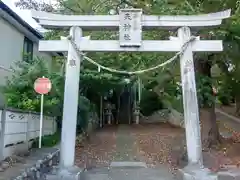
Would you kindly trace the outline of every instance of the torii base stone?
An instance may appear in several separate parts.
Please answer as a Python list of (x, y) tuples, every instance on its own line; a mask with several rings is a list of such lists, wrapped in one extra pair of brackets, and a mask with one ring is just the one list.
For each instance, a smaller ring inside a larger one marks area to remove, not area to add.
[(182, 169), (179, 169), (177, 175), (177, 180), (218, 180), (218, 176), (217, 174), (212, 172), (207, 168), (201, 167), (197, 165), (188, 165)]

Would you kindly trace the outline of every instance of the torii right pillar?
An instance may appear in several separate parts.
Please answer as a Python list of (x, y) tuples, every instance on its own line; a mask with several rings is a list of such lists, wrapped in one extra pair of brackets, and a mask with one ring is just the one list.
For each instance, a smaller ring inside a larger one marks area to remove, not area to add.
[[(188, 156), (188, 160), (189, 164), (196, 164), (202, 167), (203, 165), (202, 150), (201, 139), (201, 135), (199, 119), (199, 113), (197, 95), (196, 89), (195, 74), (194, 69), (193, 54), (191, 46), (191, 44), (189, 44), (189, 45), (184, 52), (180, 57), (180, 64), (181, 74), (182, 88), (183, 102), (185, 126), (186, 133), (186, 137)], [(178, 37), (179, 39), (182, 43), (183, 44), (188, 41), (191, 37), (191, 32), (189, 27), (183, 27), (178, 30)]]
[[(197, 95), (195, 77), (194, 65), (192, 47), (191, 42), (184, 52), (180, 57), (180, 66), (181, 72), (182, 90), (183, 98), (184, 116), (185, 128), (187, 148), (188, 160), (188, 165), (183, 169), (179, 170), (180, 179), (187, 180), (217, 180), (218, 178), (216, 174), (212, 174), (208, 168), (204, 168), (203, 164), (202, 149), (201, 134), (199, 117), (199, 113)], [(178, 29), (178, 38), (183, 44), (187, 42), (191, 37), (191, 31), (189, 27), (182, 27)]]

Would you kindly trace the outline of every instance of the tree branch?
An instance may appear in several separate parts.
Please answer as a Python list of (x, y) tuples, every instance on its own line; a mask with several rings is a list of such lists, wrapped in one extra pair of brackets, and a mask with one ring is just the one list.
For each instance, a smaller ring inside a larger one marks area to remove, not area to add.
[(195, 12), (195, 10), (188, 0), (185, 0), (185, 4), (193, 11), (191, 12)]
[(79, 12), (75, 10), (66, 5), (66, 3), (62, 0), (58, 0), (59, 4), (65, 8), (75, 13), (77, 13)]
[(93, 13), (94, 12), (99, 8), (100, 8), (100, 6), (110, 1), (108, 0), (106, 0), (98, 4), (93, 8), (92, 9)]

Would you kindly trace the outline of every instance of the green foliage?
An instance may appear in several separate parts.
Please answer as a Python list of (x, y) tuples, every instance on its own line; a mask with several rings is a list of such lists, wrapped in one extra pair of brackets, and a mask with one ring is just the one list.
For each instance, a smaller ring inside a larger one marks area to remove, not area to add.
[(61, 97), (61, 93), (63, 89), (63, 78), (57, 73), (51, 72), (51, 68), (49, 66), (43, 58), (35, 58), (29, 63), (22, 61), (17, 63), (14, 69), (14, 73), (12, 77), (8, 78), (6, 86), (3, 90), (6, 97), (8, 107), (9, 106), (15, 108), (26, 110), (34, 111), (38, 112), (40, 108), (40, 95), (34, 91), (34, 83), (36, 79), (43, 76), (47, 77), (51, 80), (52, 84), (52, 89), (49, 94), (45, 96), (44, 103), (44, 114), (50, 114), (59, 115), (58, 105), (62, 101)]
[(182, 96), (177, 97), (179, 98), (173, 97), (170, 99), (171, 105), (171, 107), (179, 112), (183, 113), (184, 112), (183, 107), (183, 101)]
[(179, 112), (183, 113), (183, 102), (182, 95), (174, 96), (172, 96), (167, 93), (165, 93), (164, 96), (163, 100), (164, 108), (173, 109), (177, 110)]
[(221, 93), (223, 94), (219, 94), (218, 100), (219, 100), (221, 104), (227, 106), (231, 104), (231, 100), (230, 97), (229, 99), (230, 95), (229, 93), (224, 94), (226, 93)]
[[(240, 80), (239, 52), (240, 46), (240, 5), (239, 1), (233, 0), (171, 0), (113, 0), (106, 1), (98, 0), (56, 0), (59, 4), (58, 9), (45, 3), (40, 3), (36, 0), (19, 0), (17, 5), (23, 8), (57, 12), (64, 14), (109, 14), (111, 10), (117, 14), (120, 8), (128, 7), (139, 8), (143, 9), (144, 14), (170, 15), (183, 14), (195, 14), (215, 12), (231, 8), (233, 12), (231, 18), (225, 20), (221, 27), (213, 29), (207, 29), (199, 30), (196, 34), (201, 36), (201, 39), (222, 39), (224, 43), (224, 52), (216, 54), (212, 60), (205, 57), (210, 53), (196, 54), (195, 59), (203, 58), (207, 61), (212, 61), (212, 65), (218, 64), (222, 72), (220, 75), (222, 79), (228, 78), (223, 84), (219, 84), (219, 98), (224, 104), (228, 104), (227, 99), (231, 93), (231, 97), (239, 96)], [(88, 56), (102, 64), (116, 69), (133, 70), (143, 69), (160, 63), (168, 59), (171, 54), (161, 53), (134, 53), (127, 52), (123, 53), (88, 53)], [(146, 88), (157, 93), (160, 98), (167, 102), (173, 107), (182, 109), (180, 106), (181, 98), (175, 83), (171, 80), (180, 81), (174, 78), (179, 74), (179, 63), (176, 68), (171, 66), (171, 75), (166, 70), (159, 74), (158, 71), (143, 74), (141, 77)], [(84, 70), (81, 77), (81, 93), (85, 96), (87, 93), (90, 101), (95, 103), (99, 95), (110, 89), (121, 90), (121, 77), (104, 72), (98, 73), (96, 67), (84, 62), (83, 64)], [(206, 74), (196, 75), (197, 85), (197, 90), (200, 107), (211, 106), (214, 100), (210, 83), (211, 84), (215, 82), (211, 79)], [(24, 91), (20, 92), (16, 91), (16, 95), (10, 98), (10, 104), (14, 103), (19, 95), (26, 105), (21, 104), (17, 106), (32, 109), (38, 109), (39, 99), (34, 100), (23, 97)], [(144, 39), (168, 39), (169, 35), (174, 35), (175, 32), (161, 31), (153, 31), (143, 32)], [(91, 35), (91, 39), (115, 39), (118, 37), (116, 32), (95, 32), (84, 32), (84, 35)], [(54, 30), (46, 34), (46, 39), (58, 39), (60, 35), (67, 35), (67, 31)], [(234, 65), (232, 71), (227, 70), (231, 65)]]
[(220, 84), (219, 88), (218, 93), (217, 95), (218, 99), (222, 105), (230, 105), (232, 101), (232, 92), (230, 88), (226, 88), (228, 87), (224, 84), (221, 86)]
[(81, 131), (82, 129), (86, 129), (88, 124), (88, 121), (90, 116), (90, 112), (93, 110), (91, 106), (91, 102), (86, 97), (82, 96), (79, 97), (78, 119), (77, 123), (78, 131)]
[(100, 73), (95, 70), (87, 69), (83, 69), (81, 73), (81, 92), (86, 94), (87, 91), (94, 91), (96, 94), (103, 95), (109, 90), (112, 89), (118, 92), (120, 91), (125, 82), (124, 83), (123, 77), (119, 75), (113, 74), (106, 72), (100, 72)]
[[(15, 72), (14, 75), (7, 80), (7, 85), (3, 89), (7, 102), (7, 106), (11, 107), (31, 111), (39, 112), (40, 108), (40, 96), (34, 90), (34, 81), (38, 78), (43, 76), (47, 77), (51, 80), (52, 84), (52, 88), (49, 94), (44, 96), (44, 114), (61, 117), (62, 116), (63, 104), (64, 81), (64, 77), (62, 73), (57, 72), (53, 72), (44, 59), (40, 58), (34, 58), (31, 63), (27, 63), (23, 61), (18, 63), (14, 69)], [(89, 117), (89, 113), (92, 109), (91, 108), (92, 106), (89, 100), (85, 97), (80, 95), (79, 100), (79, 106), (78, 110), (79, 114), (78, 120), (78, 124), (82, 124), (82, 128), (86, 127), (87, 122)], [(82, 78), (83, 87), (85, 87), (85, 82), (87, 85), (87, 78)]]
[(215, 97), (213, 96), (213, 92), (212, 87), (213, 81), (210, 77), (197, 73), (196, 74), (196, 82), (197, 90), (198, 102), (200, 107), (211, 107), (214, 102), (215, 104)]
[(165, 108), (174, 109), (178, 111), (183, 113), (183, 106), (182, 91), (181, 86), (176, 82), (175, 81), (173, 77), (171, 81), (172, 82), (169, 82), (165, 89), (164, 93), (162, 95), (163, 103)]
[(163, 108), (163, 104), (161, 100), (160, 100), (158, 95), (154, 92), (153, 91), (143, 90), (142, 94), (142, 98), (140, 104), (140, 109), (142, 114), (146, 116), (148, 116), (155, 112), (155, 111), (159, 110)]
[[(44, 136), (42, 138), (42, 147), (52, 147), (56, 145), (60, 142), (61, 138), (61, 133), (59, 132), (54, 133), (56, 134)], [(39, 138), (37, 138), (33, 141), (32, 148), (38, 148), (39, 144)]]

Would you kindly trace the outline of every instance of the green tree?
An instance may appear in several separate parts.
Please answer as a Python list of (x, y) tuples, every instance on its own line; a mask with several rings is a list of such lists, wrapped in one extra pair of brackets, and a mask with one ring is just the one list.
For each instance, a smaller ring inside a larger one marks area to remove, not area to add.
[[(228, 66), (230, 60), (230, 64), (233, 64), (236, 69), (232, 75), (237, 81), (231, 81), (236, 97), (238, 96), (237, 88), (239, 83), (237, 75), (238, 70), (237, 59), (239, 50), (239, 2), (235, 0), (230, 0), (226, 1), (222, 0), (153, 0), (110, 0), (106, 1), (102, 0), (58, 0), (59, 7), (51, 10), (68, 14), (108, 14), (111, 12), (118, 13), (119, 8), (127, 7), (142, 8), (144, 13), (145, 14), (170, 15), (207, 13), (214, 12), (229, 8), (233, 9), (233, 16), (223, 24), (220, 28), (214, 29), (201, 30), (195, 33), (200, 34), (203, 39), (223, 39), (227, 49), (224, 52), (217, 55), (212, 53), (196, 54), (195, 57), (195, 67), (197, 74), (197, 78), (198, 92), (204, 92), (203, 94), (199, 93), (199, 99), (202, 103), (201, 106), (207, 109), (209, 113), (208, 119), (206, 119), (206, 123), (209, 124), (208, 128), (205, 132), (204, 138), (207, 146), (209, 147), (214, 144), (216, 144), (220, 141), (220, 137), (216, 121), (214, 97), (213, 96), (212, 89), (213, 79), (211, 73), (211, 69), (216, 63), (222, 69)], [(94, 59), (98, 60), (98, 63), (118, 69), (131, 70), (135, 70), (155, 65), (168, 59), (173, 54), (159, 53), (128, 53), (115, 54), (111, 53), (90, 53), (87, 55)], [(145, 79), (146, 85), (155, 83), (152, 88), (156, 93), (160, 95), (163, 89), (161, 85), (167, 86), (168, 84), (173, 82), (166, 80), (160, 75), (162, 73), (157, 71), (145, 74), (142, 78)], [(49, 11), (48, 5), (40, 5), (36, 6), (36, 0), (21, 0), (17, 5), (23, 8), (31, 8)], [(144, 39), (167, 39), (170, 33), (166, 31), (152, 31), (150, 32), (144, 32), (143, 35)], [(92, 39), (114, 39), (116, 36), (116, 32), (85, 32), (86, 36), (90, 34)], [(179, 82), (179, 63), (171, 71), (173, 75), (166, 74), (171, 78), (177, 76), (174, 83)], [(84, 69), (96, 71), (96, 67), (94, 67), (88, 63), (84, 63)], [(60, 33), (67, 33), (52, 31), (52, 35), (48, 36), (48, 38), (55, 37)], [(175, 34), (175, 32), (171, 32), (170, 34)], [(225, 71), (226, 76), (228, 72), (229, 71)]]
[(47, 96), (45, 96), (44, 108), (46, 114), (50, 114), (59, 115), (58, 108), (57, 106), (61, 103), (61, 93), (63, 88), (62, 84), (63, 80), (63, 76), (61, 76), (57, 73), (51, 71), (45, 60), (42, 58), (35, 58), (32, 62), (28, 63), (24, 62), (25, 61), (18, 62), (13, 70), (14, 71), (13, 76), (8, 78), (6, 86), (4, 90), (6, 97), (8, 106), (21, 109), (35, 111), (39, 111), (40, 107), (40, 96), (34, 90), (34, 83), (36, 79), (43, 76), (47, 77), (51, 80), (53, 88)]
[[(30, 111), (39, 112), (40, 108), (40, 95), (34, 91), (34, 83), (37, 78), (44, 76), (50, 79), (52, 84), (52, 89), (48, 94), (44, 96), (44, 114), (52, 116), (56, 116), (61, 125), (61, 123), (63, 108), (64, 81), (64, 75), (59, 70), (55, 72), (49, 66), (47, 62), (44, 58), (40, 58), (36, 57), (29, 63), (22, 61), (16, 64), (15, 68), (12, 68), (13, 72), (13, 76), (9, 77), (6, 85), (3, 90), (5, 97), (7, 101), (7, 106), (14, 108)], [(91, 111), (95, 110), (89, 99), (82, 95), (79, 96), (78, 119), (78, 125), (82, 128), (86, 128), (87, 122)], [(82, 81), (87, 84), (87, 79), (90, 79), (85, 76)], [(80, 88), (80, 92), (81, 90), (84, 88)]]

